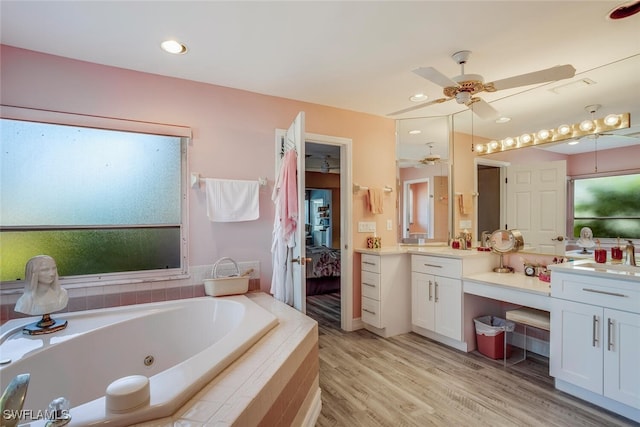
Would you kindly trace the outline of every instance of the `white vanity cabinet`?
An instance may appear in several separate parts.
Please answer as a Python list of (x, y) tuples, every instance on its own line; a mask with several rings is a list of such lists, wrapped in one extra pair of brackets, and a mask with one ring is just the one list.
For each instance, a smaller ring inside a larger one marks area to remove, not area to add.
[(462, 259), (457, 259), (433, 256), (417, 255), (412, 255), (411, 262), (411, 290), (412, 294), (411, 303), (411, 317), (415, 332), (425, 335), (424, 330), (434, 332), (442, 336), (458, 341), (462, 341)]
[(552, 281), (550, 363), (550, 374), (556, 378), (556, 387), (640, 422), (640, 287), (637, 282), (552, 271)]
[(407, 255), (403, 253), (384, 254), (378, 255), (363, 253), (361, 257), (361, 271), (362, 313), (361, 317), (366, 329), (384, 337), (389, 337), (411, 331), (410, 308), (409, 260)]

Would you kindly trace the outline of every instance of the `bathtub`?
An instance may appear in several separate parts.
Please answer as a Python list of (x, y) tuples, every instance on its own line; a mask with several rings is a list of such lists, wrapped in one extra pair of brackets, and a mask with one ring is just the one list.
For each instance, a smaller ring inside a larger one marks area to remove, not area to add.
[[(275, 316), (243, 295), (221, 298), (206, 297), (52, 315), (69, 321), (66, 329), (49, 335), (31, 336), (21, 334), (22, 326), (39, 318), (10, 320), (0, 328), (0, 359), (11, 361), (0, 366), (0, 382), (3, 388), (18, 374), (30, 372), (31, 378), (23, 410), (28, 414), (43, 413), (53, 399), (62, 396), (70, 400), (71, 425), (128, 425), (171, 415), (213, 378), (242, 354), (279, 322)], [(128, 413), (118, 414), (107, 412), (105, 408), (105, 390), (114, 380), (131, 375), (144, 375), (150, 379), (150, 403)]]

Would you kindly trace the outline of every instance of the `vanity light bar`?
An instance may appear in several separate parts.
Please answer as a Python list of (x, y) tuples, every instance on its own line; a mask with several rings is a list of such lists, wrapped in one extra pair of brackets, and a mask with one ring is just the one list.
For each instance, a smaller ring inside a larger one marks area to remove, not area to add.
[(500, 140), (494, 140), (484, 144), (477, 144), (474, 148), (478, 155), (482, 155), (539, 145), (544, 145), (601, 133), (630, 127), (630, 113), (623, 113), (621, 114), (610, 114), (603, 118), (584, 120), (578, 123), (570, 124), (562, 124), (554, 129), (542, 129), (535, 133), (525, 133), (517, 137), (510, 137)]

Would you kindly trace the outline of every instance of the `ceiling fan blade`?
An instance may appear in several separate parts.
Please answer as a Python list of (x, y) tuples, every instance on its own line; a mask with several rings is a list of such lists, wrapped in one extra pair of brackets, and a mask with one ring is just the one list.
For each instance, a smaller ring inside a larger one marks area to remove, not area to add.
[(476, 97), (472, 98), (472, 102), (467, 106), (477, 115), (483, 119), (494, 119), (499, 117), (499, 112), (488, 103), (482, 99)]
[(459, 85), (454, 81), (434, 68), (432, 67), (421, 67), (412, 71), (416, 74), (426, 79), (431, 81), (436, 84), (443, 87), (458, 87)]
[(426, 107), (430, 105), (442, 103), (451, 99), (453, 98), (440, 98), (435, 100), (434, 100), (424, 103), (423, 103), (397, 111), (387, 114), (388, 116), (392, 116), (401, 114), (419, 109)]
[(485, 84), (486, 90), (489, 91), (508, 89), (517, 87), (560, 80), (574, 77), (576, 69), (572, 65), (568, 64), (565, 65), (557, 66), (546, 69), (520, 75), (500, 80)]

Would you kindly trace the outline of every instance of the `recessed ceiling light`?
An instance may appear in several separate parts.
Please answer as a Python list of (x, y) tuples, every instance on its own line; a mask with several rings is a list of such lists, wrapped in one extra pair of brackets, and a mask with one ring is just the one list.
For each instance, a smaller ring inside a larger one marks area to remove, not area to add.
[(511, 119), (510, 117), (506, 117), (502, 116), (504, 117), (500, 117), (494, 121), (497, 122), (495, 123), (501, 124), (509, 122)]
[(161, 48), (165, 51), (172, 54), (183, 54), (187, 52), (187, 46), (175, 40), (166, 40), (161, 43)]
[(411, 130), (407, 132), (410, 134), (413, 135), (421, 134), (423, 132), (420, 130)]
[(420, 102), (424, 101), (428, 99), (428, 96), (422, 93), (418, 93), (413, 95), (409, 98), (412, 102)]

